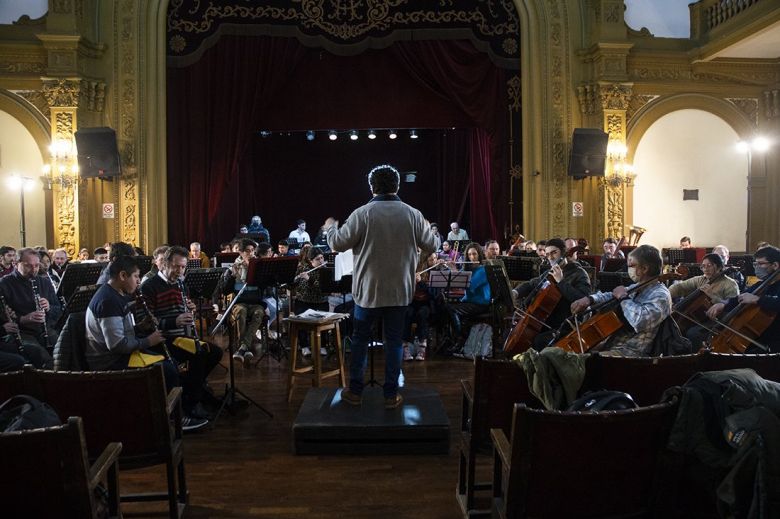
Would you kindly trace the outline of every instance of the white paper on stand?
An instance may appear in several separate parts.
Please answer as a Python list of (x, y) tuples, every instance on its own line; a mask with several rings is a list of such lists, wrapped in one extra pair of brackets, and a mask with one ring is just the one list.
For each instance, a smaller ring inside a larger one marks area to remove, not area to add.
[(335, 264), (334, 277), (335, 281), (340, 281), (343, 276), (352, 275), (354, 266), (354, 258), (352, 250), (350, 249), (335, 256)]

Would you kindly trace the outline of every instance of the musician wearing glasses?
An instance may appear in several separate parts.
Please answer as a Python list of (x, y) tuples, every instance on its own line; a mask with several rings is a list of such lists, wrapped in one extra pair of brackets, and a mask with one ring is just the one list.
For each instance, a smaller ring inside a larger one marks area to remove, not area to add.
[(562, 296), (545, 323), (550, 327), (535, 337), (533, 347), (539, 351), (548, 345), (558, 329), (571, 314), (571, 304), (579, 299), (586, 297), (591, 293), (591, 284), (589, 274), (576, 262), (568, 261), (566, 254), (567, 250), (564, 241), (558, 237), (545, 242), (545, 255), (550, 267), (539, 276), (518, 285), (512, 292), (517, 298), (524, 301), (523, 305), (526, 309), (532, 304), (534, 299), (549, 282), (549, 277), (553, 278)]
[[(775, 313), (774, 320), (755, 341), (761, 344), (767, 346), (772, 353), (780, 352), (780, 320), (775, 316), (780, 309), (780, 282), (776, 281), (764, 287), (763, 293), (759, 296), (753, 292), (771, 278), (776, 279), (777, 273), (780, 268), (780, 248), (768, 246), (758, 250), (755, 254), (754, 268), (756, 276), (762, 281), (751, 286), (743, 293), (724, 302), (712, 305), (706, 315), (711, 319), (721, 318), (729, 313), (739, 305), (757, 305), (763, 310)], [(744, 353), (766, 353), (758, 348), (751, 346)]]
[[(198, 404), (202, 402), (209, 404), (215, 403), (206, 382), (207, 376), (218, 363), (222, 355), (222, 349), (198, 340), (194, 325), (194, 315), (195, 305), (189, 300), (182, 282), (189, 254), (187, 249), (179, 246), (171, 246), (165, 254), (162, 268), (156, 276), (143, 283), (140, 290), (151, 312), (157, 320), (169, 350), (177, 362), (186, 364), (188, 368), (181, 376), (183, 395), (182, 405), (186, 415), (198, 418), (206, 418), (207, 414)], [(194, 347), (190, 347), (194, 341)]]
[(661, 274), (663, 263), (659, 249), (649, 245), (641, 245), (629, 253), (627, 260), (628, 272), (633, 284), (628, 287), (618, 286), (611, 292), (598, 292), (574, 301), (571, 306), (572, 314), (582, 312), (589, 307), (613, 300), (618, 300), (627, 324), (596, 348), (624, 356), (641, 356), (645, 355), (663, 321), (670, 316), (672, 308), (671, 296), (667, 287), (656, 278)]
[[(40, 274), (41, 262), (38, 252), (30, 248), (19, 250), (19, 259), (14, 272), (0, 279), (0, 293), (4, 298), (7, 306), (16, 317), (25, 358), (38, 368), (52, 369), (53, 365), (52, 357), (49, 353), (57, 338), (53, 326), (62, 313), (62, 308), (51, 283)], [(3, 349), (9, 347), (4, 344)]]
[(673, 284), (669, 289), (671, 295), (674, 300), (685, 297), (699, 288), (709, 296), (713, 303), (720, 303), (735, 297), (739, 294), (739, 289), (737, 283), (732, 279), (726, 276), (723, 271), (724, 265), (722, 258), (717, 254), (711, 253), (704, 256), (701, 265), (702, 275), (692, 277), (686, 280)]

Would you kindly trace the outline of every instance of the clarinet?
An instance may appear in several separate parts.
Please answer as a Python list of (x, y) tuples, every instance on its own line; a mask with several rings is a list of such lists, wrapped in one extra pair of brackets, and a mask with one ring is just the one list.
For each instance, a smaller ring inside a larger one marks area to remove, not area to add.
[[(159, 323), (157, 319), (150, 310), (145, 299), (139, 290), (134, 295), (136, 302), (142, 306), (146, 314), (150, 320), (153, 326), (153, 332), (158, 331), (159, 329)], [(185, 363), (180, 364), (175, 360), (170, 351), (165, 340), (161, 344), (164, 356), (177, 367), (177, 371), (181, 373), (186, 372), (187, 368)]]
[[(185, 336), (195, 339), (196, 350), (200, 348), (200, 340), (198, 336), (197, 329), (196, 325), (186, 325), (183, 327)], [(186, 312), (188, 309), (189, 298), (187, 298), (185, 288), (182, 280), (178, 280), (177, 283), (179, 288), (181, 292), (182, 302)], [(193, 317), (194, 319), (194, 312)]]
[[(13, 339), (16, 344), (18, 351), (22, 356), (26, 358), (26, 355), (23, 348), (22, 338), (17, 326), (17, 331), (13, 334)], [(10, 311), (6, 302), (4, 296), (0, 295), (0, 304), (3, 308), (6, 318), (9, 323), (14, 322), (11, 316)]]
[(30, 282), (37, 311), (44, 311), (44, 318), (42, 336), (44, 343), (48, 345), (49, 337), (46, 321), (46, 313), (42, 306), (40, 292), (37, 280), (31, 277)]

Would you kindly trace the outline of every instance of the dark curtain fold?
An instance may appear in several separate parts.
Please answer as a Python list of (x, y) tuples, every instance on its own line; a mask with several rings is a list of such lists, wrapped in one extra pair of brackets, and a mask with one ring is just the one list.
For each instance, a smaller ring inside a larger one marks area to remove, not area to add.
[[(499, 226), (508, 220), (507, 191), (496, 187), (505, 174), (507, 125), (505, 73), (467, 41), (401, 41), (388, 48), (346, 57), (332, 55), (320, 49), (307, 48), (290, 38), (225, 36), (194, 65), (182, 69), (168, 68), (168, 159), (169, 238), (176, 244), (198, 239), (211, 247), (234, 234), (238, 226), (258, 211), (266, 216), (287, 206), (291, 201), (270, 197), (268, 186), (281, 181), (259, 159), (246, 160), (259, 130), (324, 130), (334, 128), (471, 128), (473, 133), (441, 144), (442, 168), (451, 168), (452, 173), (442, 178), (435, 196), (440, 202), (437, 212), (445, 229), (449, 220), (458, 219), (471, 235), (480, 240), (499, 236)], [(326, 207), (339, 201), (321, 199), (318, 193), (300, 189), (296, 203), (302, 207)], [(454, 146), (479, 154), (462, 163), (455, 158), (464, 154), (451, 152)], [(309, 178), (299, 178), (300, 186), (310, 185)], [(324, 173), (339, 164), (323, 164)]]
[(169, 234), (174, 243), (185, 243), (194, 239), (204, 240), (216, 230), (211, 224), (218, 213), (231, 203), (223, 197), (225, 189), (238, 174), (238, 166), (249, 139), (255, 132), (260, 108), (284, 86), (289, 75), (303, 56), (305, 51), (294, 38), (224, 38), (195, 65), (184, 69), (168, 69), (168, 144), (169, 206), (173, 212), (169, 220)]

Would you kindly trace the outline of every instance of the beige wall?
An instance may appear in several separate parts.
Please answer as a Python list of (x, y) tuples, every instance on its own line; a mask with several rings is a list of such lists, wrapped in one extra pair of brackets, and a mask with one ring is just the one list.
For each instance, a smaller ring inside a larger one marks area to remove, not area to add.
[[(747, 224), (747, 158), (736, 151), (735, 144), (739, 139), (737, 133), (724, 120), (713, 114), (700, 110), (685, 109), (672, 112), (660, 118), (650, 126), (639, 142), (634, 158), (634, 167), (638, 175), (635, 182), (633, 223), (647, 229), (641, 242), (661, 247), (676, 247), (682, 235), (691, 236), (695, 246), (711, 247), (723, 242), (732, 251), (744, 250)], [(683, 189), (699, 189), (699, 201), (682, 201)]]
[(14, 173), (33, 178), (33, 187), (25, 192), (25, 216), (27, 237), (26, 242), (28, 246), (46, 245), (46, 231), (44, 193), (39, 179), (43, 162), (39, 148), (34, 138), (24, 125), (5, 111), (0, 111), (0, 206), (3, 216), (0, 226), (0, 244), (21, 247), (19, 230), (20, 210), (20, 199), (18, 191), (13, 191), (8, 187), (7, 180)]

